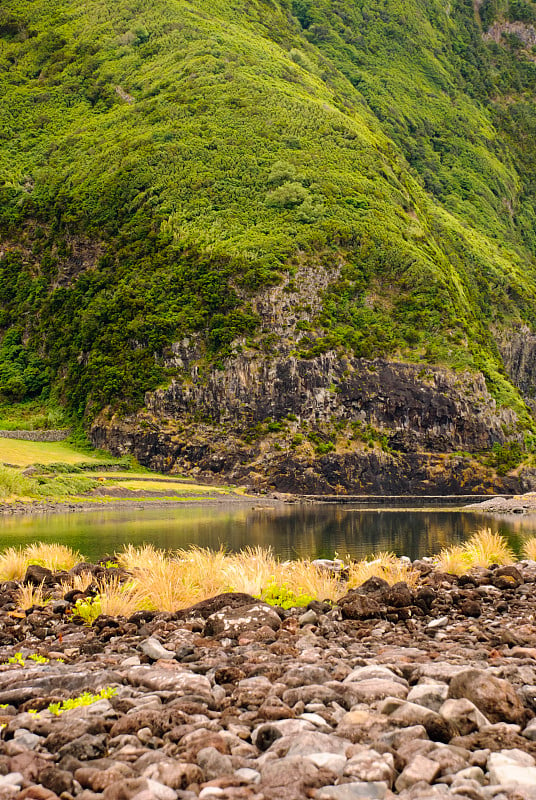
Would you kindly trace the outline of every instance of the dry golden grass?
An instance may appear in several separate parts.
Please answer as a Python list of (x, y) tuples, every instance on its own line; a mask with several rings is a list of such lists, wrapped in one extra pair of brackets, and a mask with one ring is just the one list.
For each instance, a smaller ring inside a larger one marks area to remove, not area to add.
[(260, 595), (263, 589), (272, 581), (277, 581), (283, 566), (276, 560), (271, 550), (260, 547), (247, 547), (239, 553), (229, 555), (224, 565), (224, 582), (226, 590), (246, 593), (256, 596)]
[(22, 586), (14, 593), (15, 601), (18, 607), (24, 610), (31, 608), (33, 606), (42, 606), (49, 602), (49, 599), (44, 592), (43, 583), (36, 587), (30, 584)]
[(469, 540), (462, 545), (453, 546), (442, 551), (435, 561), (435, 565), (439, 570), (453, 574), (460, 575), (475, 567), (487, 568), (492, 564), (506, 565), (514, 563), (514, 554), (504, 537), (497, 533), (493, 533), (490, 528), (483, 528), (475, 533)]
[(97, 591), (100, 601), (100, 613), (112, 616), (123, 616), (128, 617), (141, 608), (147, 607), (145, 595), (138, 584), (134, 581), (127, 583), (122, 583), (119, 577), (115, 576), (106, 580), (99, 580), (97, 583)]
[(125, 565), (129, 564), (131, 572), (147, 606), (159, 610), (174, 611), (226, 591), (244, 592), (256, 596), (262, 596), (266, 589), (274, 585), (284, 585), (296, 595), (306, 594), (322, 600), (340, 595), (341, 583), (336, 577), (306, 561), (279, 563), (269, 549), (259, 547), (246, 549), (236, 554), (226, 554), (223, 549), (213, 551), (203, 548), (195, 547), (188, 550), (179, 550), (170, 558), (160, 551), (149, 551), (141, 560), (134, 548), (122, 553), (119, 560)]
[(38, 564), (53, 571), (69, 570), (82, 560), (80, 553), (65, 545), (54, 543), (36, 543), (25, 547), (24, 552), (27, 560), (27, 564)]
[(197, 587), (200, 600), (225, 591), (227, 587), (227, 583), (225, 575), (225, 566), (229, 558), (221, 547), (218, 551), (213, 551), (207, 548), (193, 547), (188, 550), (178, 550), (171, 562), (177, 563), (182, 571), (184, 585)]
[[(419, 573), (391, 553), (381, 553), (369, 560), (348, 563), (348, 582), (306, 560), (279, 562), (269, 548), (249, 547), (236, 554), (228, 554), (221, 548), (217, 551), (196, 547), (169, 554), (148, 544), (138, 548), (128, 545), (117, 556), (118, 562), (131, 573), (132, 579), (124, 584), (117, 578), (100, 581), (98, 590), (103, 614), (130, 616), (136, 609), (147, 608), (165, 611), (175, 611), (225, 591), (240, 591), (259, 597), (275, 594), (278, 586), (298, 597), (307, 596), (321, 600), (335, 600), (348, 590), (359, 586), (373, 576), (382, 578), (391, 585), (403, 581), (412, 587), (417, 584)], [(504, 538), (484, 528), (465, 543), (443, 550), (434, 563), (439, 570), (461, 575), (473, 566), (488, 566), (493, 563), (507, 564), (513, 562), (513, 554)], [(21, 580), (29, 563), (39, 563), (54, 570), (69, 569), (81, 559), (79, 554), (60, 544), (34, 544), (23, 549), (11, 547), (0, 554), (0, 580)], [(68, 578), (62, 585), (64, 592), (73, 589), (85, 591), (94, 580), (90, 572)], [(41, 603), (44, 599), (34, 587), (22, 587), (19, 601), (26, 607)], [(536, 559), (536, 537), (526, 542), (525, 555)]]
[(21, 580), (26, 572), (28, 561), (26, 556), (22, 548), (9, 547), (0, 554), (0, 581)]
[(386, 581), (391, 585), (400, 582), (405, 582), (410, 586), (416, 585), (419, 573), (412, 569), (406, 564), (400, 561), (394, 553), (382, 552), (368, 560), (364, 560), (357, 562), (350, 562), (348, 569), (348, 582), (345, 589), (356, 588), (372, 577), (377, 577)]
[(80, 554), (70, 548), (60, 544), (35, 543), (24, 548), (9, 547), (0, 554), (0, 580), (21, 580), (30, 564), (37, 564), (53, 571), (68, 570), (81, 560)]
[(140, 568), (149, 567), (160, 562), (168, 560), (165, 551), (156, 549), (153, 545), (147, 544), (140, 547), (135, 547), (131, 544), (127, 544), (121, 552), (115, 554), (116, 561), (123, 568), (130, 571)]
[(141, 593), (145, 607), (161, 611), (175, 611), (193, 604), (204, 598), (197, 583), (190, 577), (185, 564), (173, 559), (163, 559), (160, 561), (156, 561), (144, 567), (138, 567), (132, 570), (135, 581), (135, 585)]
[(469, 563), (467, 553), (462, 545), (456, 545), (451, 547), (442, 549), (435, 561), (435, 566), (439, 571), (455, 575), (461, 575), (468, 571), (471, 565)]
[(471, 566), (488, 567), (492, 564), (506, 565), (514, 563), (514, 554), (504, 537), (497, 533), (494, 533), (489, 529), (484, 528), (476, 533), (465, 543), (464, 548), (467, 554)]
[(87, 571), (80, 574), (69, 576), (69, 579), (61, 582), (61, 587), (64, 594), (70, 591), (75, 590), (82, 592), (85, 592), (93, 582), (93, 576), (91, 572)]
[(523, 548), (523, 554), (527, 559), (531, 560), (536, 561), (536, 537), (532, 537), (525, 541)]
[(333, 600), (341, 596), (341, 591), (345, 591), (344, 586), (339, 578), (329, 571), (316, 566), (312, 562), (300, 560), (288, 562), (282, 566), (281, 575), (281, 583), (286, 583), (296, 595), (307, 595), (320, 601)]

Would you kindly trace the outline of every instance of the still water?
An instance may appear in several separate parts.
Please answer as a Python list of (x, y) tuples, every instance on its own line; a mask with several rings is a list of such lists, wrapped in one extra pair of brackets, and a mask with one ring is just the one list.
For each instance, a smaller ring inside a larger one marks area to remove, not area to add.
[(36, 541), (61, 542), (77, 549), (89, 560), (112, 554), (128, 542), (137, 545), (147, 542), (164, 549), (186, 548), (193, 545), (216, 549), (223, 545), (227, 550), (236, 551), (248, 545), (270, 546), (279, 558), (331, 558), (336, 554), (360, 558), (382, 551), (391, 551), (414, 558), (437, 553), (443, 547), (462, 542), (483, 525), (506, 536), (518, 553), (524, 538), (536, 534), (536, 516), (498, 518), (470, 512), (424, 509), (373, 509), (321, 504), (260, 507), (258, 502), (250, 505), (231, 505), (128, 509), (0, 518), (0, 548), (23, 545)]

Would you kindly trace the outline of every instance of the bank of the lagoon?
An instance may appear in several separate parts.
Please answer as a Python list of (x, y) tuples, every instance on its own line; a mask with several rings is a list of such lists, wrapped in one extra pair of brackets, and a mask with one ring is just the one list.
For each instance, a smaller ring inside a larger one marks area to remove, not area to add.
[(233, 552), (250, 545), (269, 547), (281, 558), (332, 558), (335, 553), (361, 558), (380, 551), (389, 551), (414, 558), (435, 554), (444, 547), (465, 541), (478, 529), (484, 526), (505, 535), (516, 551), (520, 552), (522, 541), (536, 532), (536, 516), (513, 516), (497, 517), (479, 513), (445, 509), (364, 509), (356, 506), (324, 504), (270, 504), (264, 499), (228, 503), (221, 500), (214, 504), (151, 506), (143, 508), (133, 505), (120, 509), (101, 508), (89, 512), (47, 514), (3, 517), (0, 521), (0, 547), (24, 545), (34, 541), (60, 541), (77, 549), (90, 559), (113, 553), (127, 543), (138, 545), (146, 542), (165, 549), (196, 545), (216, 549), (223, 545)]
[[(536, 781), (536, 627), (534, 623), (535, 560), (498, 565), (513, 560), (505, 542), (484, 532), (462, 551), (466, 562), (418, 560), (384, 560), (361, 573), (362, 565), (303, 565), (297, 577), (335, 602), (303, 598), (278, 605), (269, 581), (295, 577), (292, 565), (278, 564), (260, 550), (246, 552), (239, 560), (189, 550), (170, 560), (150, 549), (125, 548), (115, 563), (75, 564), (76, 556), (60, 548), (41, 548), (25, 554), (57, 566), (49, 570), (10, 560), (20, 579), (4, 582), (0, 596), (0, 774), (0, 791), (7, 800), (234, 800), (392, 800), (534, 800)], [(240, 582), (236, 592), (209, 594), (223, 574)], [(121, 593), (135, 603), (133, 607), (112, 610)], [(188, 593), (199, 584), (201, 601), (188, 605)], [(50, 602), (31, 605), (43, 589)], [(266, 584), (260, 599), (245, 590), (248, 582), (252, 592)], [(152, 598), (154, 608), (132, 611)], [(163, 574), (176, 577), (172, 584), (162, 585)]]

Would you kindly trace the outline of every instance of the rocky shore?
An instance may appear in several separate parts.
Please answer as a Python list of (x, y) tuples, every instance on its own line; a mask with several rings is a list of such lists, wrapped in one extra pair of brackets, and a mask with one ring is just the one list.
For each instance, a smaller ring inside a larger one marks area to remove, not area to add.
[(0, 515), (13, 516), (43, 514), (107, 511), (134, 508), (139, 509), (158, 508), (203, 506), (217, 506), (231, 504), (247, 504), (255, 506), (261, 501), (263, 505), (276, 505), (282, 500), (274, 496), (263, 496), (230, 494), (208, 494), (191, 495), (173, 498), (163, 493), (144, 493), (142, 498), (131, 493), (124, 493), (123, 497), (109, 493), (92, 496), (91, 500), (82, 496), (63, 500), (36, 500), (0, 502)]
[(536, 514), (536, 492), (531, 492), (520, 495), (512, 497), (493, 497), (478, 503), (473, 503), (464, 507), (464, 510), (479, 511), (496, 514)]
[[(438, 572), (425, 560), (414, 563), (420, 574), (414, 587), (372, 578), (340, 599), (337, 606), (314, 601), (306, 608), (279, 609), (244, 594), (223, 594), (176, 613), (137, 612), (128, 619), (100, 616), (90, 628), (73, 614), (76, 591), (65, 595), (58, 582), (66, 576), (30, 568), (25, 583), (45, 579), (53, 598), (47, 606), (19, 611), (14, 600), (17, 583), (1, 585), (0, 636), (0, 800), (196, 800), (274, 800), (435, 799), (524, 800), (536, 798), (536, 686), (535, 561), (489, 569), (475, 568), (461, 578)], [(93, 573), (110, 574), (114, 569), (91, 566)], [(60, 712), (68, 698), (75, 707)]]

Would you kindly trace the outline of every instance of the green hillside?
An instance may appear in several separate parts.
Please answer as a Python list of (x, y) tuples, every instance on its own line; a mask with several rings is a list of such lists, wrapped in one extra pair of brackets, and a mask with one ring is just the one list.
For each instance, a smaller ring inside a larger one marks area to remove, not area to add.
[(518, 393), (506, 376), (495, 340), (503, 332), (535, 321), (536, 194), (535, 48), (508, 27), (494, 39), (485, 33), (495, 24), (521, 21), (526, 28), (536, 21), (536, 3), (487, 0), (479, 8), (468, 0), (232, 0), (115, 0), (5, 0), (0, 15), (0, 402), (54, 396), (74, 415), (90, 419), (107, 403), (124, 410), (140, 405), (145, 391), (164, 384), (175, 369), (169, 366), (170, 344), (195, 333), (200, 361), (223, 364), (225, 357), (246, 347), (269, 354), (275, 343), (255, 310), (254, 298), (265, 288), (293, 278), (299, 265), (328, 270), (328, 281), (319, 310), (299, 323), (292, 351), (305, 359), (335, 348), (367, 359), (384, 355), (483, 371), (493, 396), (526, 414)]

